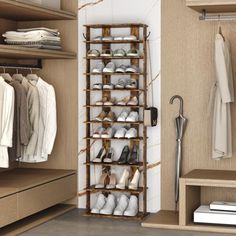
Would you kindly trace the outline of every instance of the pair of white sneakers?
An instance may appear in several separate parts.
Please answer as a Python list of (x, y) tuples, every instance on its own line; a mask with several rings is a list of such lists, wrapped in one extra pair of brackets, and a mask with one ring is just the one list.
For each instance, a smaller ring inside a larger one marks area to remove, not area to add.
[(128, 110), (124, 109), (120, 114), (117, 119), (117, 121), (122, 122), (135, 122), (139, 120), (139, 116), (138, 112), (134, 111), (129, 112)]
[(130, 199), (124, 194), (123, 193), (117, 201), (116, 197), (112, 194), (109, 194), (107, 198), (102, 194), (99, 194), (96, 203), (93, 208), (92, 207), (91, 213), (95, 214), (112, 215), (112, 214), (118, 216), (128, 216), (132, 217), (137, 215), (138, 213), (138, 200), (137, 196), (131, 195)]
[(128, 129), (124, 127), (119, 129), (118, 129), (115, 134), (114, 137), (117, 138), (129, 138), (127, 139), (136, 138), (137, 136), (137, 129), (133, 128), (130, 128), (128, 131)]
[(102, 62), (98, 62), (94, 68), (93, 68), (92, 72), (95, 73), (103, 73), (101, 72), (108, 73), (114, 73), (116, 68), (115, 64), (114, 62), (110, 62), (105, 66), (106, 65)]

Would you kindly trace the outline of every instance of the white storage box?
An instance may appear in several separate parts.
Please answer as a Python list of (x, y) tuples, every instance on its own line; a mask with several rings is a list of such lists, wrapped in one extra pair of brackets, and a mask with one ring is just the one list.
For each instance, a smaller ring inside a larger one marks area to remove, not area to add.
[(210, 204), (210, 210), (228, 211), (236, 211), (236, 203), (230, 202), (214, 202)]
[(28, 1), (29, 5), (31, 3), (43, 6), (44, 7), (51, 8), (59, 10), (61, 9), (61, 0), (22, 0), (24, 1), (20, 0), (18, 1), (27, 3)]
[(194, 223), (216, 224), (229, 225), (236, 225), (236, 212), (222, 211), (220, 211), (210, 210), (210, 206), (202, 205), (204, 206), (200, 206), (194, 213)]

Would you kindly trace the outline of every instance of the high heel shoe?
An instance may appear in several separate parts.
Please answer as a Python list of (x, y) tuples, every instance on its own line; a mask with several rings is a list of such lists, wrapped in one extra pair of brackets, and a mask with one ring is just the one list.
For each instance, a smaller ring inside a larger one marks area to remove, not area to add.
[(116, 186), (117, 181), (116, 180), (116, 175), (115, 174), (111, 174), (109, 177), (109, 183), (110, 184), (106, 185), (106, 189), (114, 189)]
[(137, 146), (138, 145), (134, 145), (128, 160), (128, 164), (135, 165), (133, 164), (137, 164), (139, 156), (139, 150)]
[(105, 148), (101, 148), (98, 154), (95, 159), (92, 160), (92, 162), (97, 163), (101, 163), (102, 161), (102, 159), (106, 153), (106, 152)]
[(137, 169), (134, 175), (132, 180), (129, 185), (128, 188), (133, 190), (137, 190), (138, 188), (139, 181), (140, 177), (140, 173), (138, 169)]
[(125, 189), (126, 187), (127, 185), (128, 187), (128, 181), (130, 173), (126, 168), (123, 172), (123, 173), (120, 179), (118, 184), (116, 186), (117, 189)]
[(128, 146), (125, 146), (122, 151), (121, 155), (118, 161), (118, 164), (126, 164), (127, 162), (127, 161), (130, 151)]
[(112, 163), (113, 155), (114, 157), (114, 152), (113, 148), (110, 148), (106, 155), (103, 159), (103, 162), (106, 163)]
[(101, 189), (105, 187), (106, 183), (106, 182), (108, 175), (107, 173), (103, 173), (100, 177), (98, 182), (99, 183), (95, 185), (96, 190), (97, 189)]

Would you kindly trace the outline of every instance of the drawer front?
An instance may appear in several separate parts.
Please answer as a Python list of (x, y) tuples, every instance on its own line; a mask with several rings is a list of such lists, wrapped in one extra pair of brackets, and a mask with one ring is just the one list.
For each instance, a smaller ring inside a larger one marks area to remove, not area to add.
[(11, 223), (15, 222), (17, 219), (17, 194), (16, 194), (6, 197), (0, 199), (0, 227), (2, 227)]
[(18, 193), (18, 220), (28, 216), (50, 207), (57, 204), (70, 199), (76, 196), (77, 192), (77, 175), (71, 175), (52, 182), (47, 183), (31, 189)]

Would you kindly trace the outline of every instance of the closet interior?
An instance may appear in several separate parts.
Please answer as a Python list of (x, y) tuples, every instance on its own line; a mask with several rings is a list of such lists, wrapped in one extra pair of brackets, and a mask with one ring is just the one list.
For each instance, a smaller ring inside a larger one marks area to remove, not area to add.
[[(161, 89), (162, 93), (161, 97), (162, 103), (162, 121), (161, 138), (162, 142), (161, 155), (161, 211), (145, 220), (142, 224), (144, 227), (174, 229), (194, 231), (201, 231), (223, 233), (236, 233), (236, 226), (229, 226), (213, 224), (194, 224), (193, 212), (201, 205), (209, 205), (212, 201), (223, 202), (236, 202), (236, 178), (235, 171), (236, 167), (235, 150), (236, 138), (233, 139), (233, 154), (232, 159), (212, 160), (212, 120), (207, 116), (209, 96), (212, 85), (215, 80), (214, 48), (219, 22), (221, 26), (224, 37), (228, 39), (231, 43), (231, 51), (233, 67), (235, 71), (235, 57), (236, 53), (235, 40), (235, 35), (236, 25), (234, 20), (223, 21), (229, 19), (235, 19), (236, 1), (210, 0), (212, 1), (196, 0), (182, 0), (178, 1), (166, 0), (162, 2), (162, 31), (161, 35), (162, 39), (162, 58), (162, 80)], [(175, 117), (176, 109), (169, 105), (169, 99), (175, 94), (180, 94), (184, 99), (184, 109), (189, 121), (184, 140), (183, 151), (182, 176), (180, 180), (180, 199), (177, 212), (175, 208), (174, 190), (175, 172), (175, 132), (173, 124), (173, 118)], [(235, 137), (235, 105), (233, 102), (231, 106), (232, 116), (232, 129), (233, 137)]]
[[(85, 59), (86, 61), (86, 87), (85, 91), (86, 95), (86, 138), (85, 136), (86, 144), (86, 196), (87, 202), (86, 207), (87, 211), (86, 216), (92, 216), (113, 218), (136, 219), (141, 219), (147, 215), (147, 136), (147, 131), (142, 118), (143, 111), (147, 106), (147, 32), (148, 26), (143, 24), (114, 24), (108, 25), (85, 25), (86, 31), (85, 35), (86, 53)], [(137, 197), (140, 210), (132, 216), (110, 214), (94, 213), (92, 209), (95, 203), (91, 199), (93, 195), (100, 192), (107, 196), (111, 193), (122, 195), (122, 193)], [(132, 175), (141, 173), (142, 177), (142, 184), (136, 188), (129, 188), (125, 185), (123, 189), (117, 187), (118, 182), (113, 183), (111, 187), (106, 187), (109, 183), (105, 177), (102, 187), (98, 187), (91, 176), (95, 167), (102, 168), (102, 175), (106, 176), (106, 172), (111, 176), (114, 169), (128, 170)], [(114, 133), (107, 137), (95, 137), (94, 132), (99, 125), (105, 129), (113, 128), (117, 130), (125, 126), (127, 130), (137, 129), (137, 135), (130, 138), (124, 137), (119, 137)], [(139, 157), (132, 163), (122, 160), (121, 162), (117, 159), (118, 151), (114, 157), (112, 153), (115, 146), (120, 147), (118, 152), (124, 151), (121, 145), (127, 145), (128, 142), (130, 151), (136, 147)], [(96, 153), (91, 152), (90, 148), (95, 142), (99, 142), (99, 150), (103, 147), (108, 153), (111, 149), (111, 160), (107, 162), (101, 161), (102, 157), (98, 158), (98, 162), (93, 161)], [(104, 69), (100, 71), (95, 71), (97, 61), (101, 61), (106, 65), (114, 61), (117, 67), (116, 70), (105, 72)], [(122, 113), (122, 110), (131, 114), (133, 112), (138, 114), (139, 118), (132, 120), (119, 120), (118, 115)], [(129, 71), (117, 72), (118, 65), (124, 63), (136, 66), (137, 71), (127, 72)], [(102, 117), (94, 118), (94, 108), (102, 114), (113, 112), (115, 117), (110, 117), (108, 121)], [(124, 30), (134, 38), (114, 38), (117, 29)], [(97, 93), (100, 100), (107, 97), (107, 101), (97, 103), (93, 100)], [(137, 104), (128, 104), (130, 98), (137, 98)], [(122, 104), (118, 101), (112, 102), (114, 96), (122, 102)], [(94, 32), (100, 33), (100, 37), (94, 37)], [(115, 51), (113, 45), (123, 48)], [(129, 99), (126, 102), (122, 101), (128, 94)], [(127, 53), (123, 50), (126, 47), (131, 54)], [(133, 81), (127, 87), (126, 81)], [(99, 50), (94, 50), (96, 45)]]
[[(77, 1), (71, 0), (61, 0), (62, 10), (57, 10), (44, 7), (34, 4), (29, 4), (24, 1), (0, 0), (0, 66), (1, 73), (7, 73), (11, 74), (19, 73), (25, 76), (31, 73), (35, 73), (45, 81), (53, 86), (56, 94), (57, 122), (57, 134), (53, 150), (47, 161), (40, 163), (25, 163), (16, 161), (10, 164), (10, 168), (1, 169), (0, 178), (0, 207), (1, 211), (0, 222), (0, 235), (14, 235), (20, 233), (74, 208), (77, 206), (77, 170), (78, 152), (77, 148), (78, 142), (78, 117), (77, 113), (78, 109), (78, 102), (77, 95), (78, 91), (77, 52), (77, 36), (78, 32), (77, 15)], [(59, 30), (61, 39), (62, 50), (53, 50), (33, 48), (28, 48), (15, 45), (6, 45), (2, 36), (6, 31), (13, 31), (24, 28), (34, 28), (37, 27), (45, 27)]]

